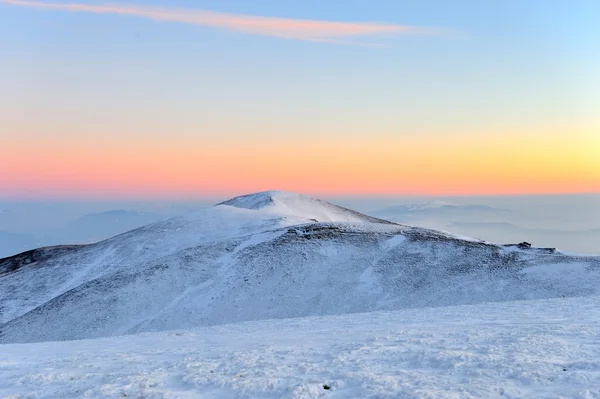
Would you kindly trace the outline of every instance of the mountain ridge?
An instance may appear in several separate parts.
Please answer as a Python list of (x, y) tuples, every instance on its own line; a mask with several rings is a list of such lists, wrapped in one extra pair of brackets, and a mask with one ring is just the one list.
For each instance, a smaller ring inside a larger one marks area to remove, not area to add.
[(136, 229), (99, 243), (81, 246), (22, 267), (0, 277), (0, 343), (31, 342), (89, 338), (275, 318), (354, 313), (367, 311), (464, 304), (520, 299), (591, 295), (598, 292), (600, 284), (600, 257), (581, 257), (530, 249), (511, 248), (432, 230), (384, 222), (323, 201), (288, 193), (263, 192), (226, 201), (217, 205)]
[(367, 222), (388, 224), (392, 224), (392, 222), (363, 214), (350, 209), (308, 196), (280, 190), (270, 190), (266, 191), (243, 195), (235, 197), (220, 203), (214, 206), (219, 206), (223, 205), (252, 210), (267, 210), (271, 212), (313, 219), (318, 222)]

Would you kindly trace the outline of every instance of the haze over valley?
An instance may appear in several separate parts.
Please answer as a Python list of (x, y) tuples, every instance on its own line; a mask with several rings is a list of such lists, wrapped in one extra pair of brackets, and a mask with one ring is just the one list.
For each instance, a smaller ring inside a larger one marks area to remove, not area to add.
[[(508, 243), (526, 241), (542, 247), (554, 247), (568, 251), (586, 253), (598, 253), (600, 238), (600, 195), (575, 196), (571, 195), (552, 196), (466, 197), (363, 197), (331, 197), (332, 201), (348, 206), (370, 215), (409, 225), (437, 229), (498, 243)], [(220, 202), (219, 198), (202, 198), (194, 201), (75, 201), (66, 202), (56, 201), (0, 201), (0, 234), (3, 238), (0, 242), (0, 258), (43, 246), (94, 243), (151, 223), (187, 213)]]

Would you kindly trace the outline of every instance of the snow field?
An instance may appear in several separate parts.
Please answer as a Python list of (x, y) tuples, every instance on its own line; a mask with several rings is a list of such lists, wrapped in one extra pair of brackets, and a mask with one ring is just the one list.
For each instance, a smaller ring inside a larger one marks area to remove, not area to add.
[(347, 315), (250, 322), (194, 329), (77, 341), (0, 345), (0, 397), (7, 398), (257, 398), (600, 398), (600, 297), (535, 300), (437, 308), (429, 308)]

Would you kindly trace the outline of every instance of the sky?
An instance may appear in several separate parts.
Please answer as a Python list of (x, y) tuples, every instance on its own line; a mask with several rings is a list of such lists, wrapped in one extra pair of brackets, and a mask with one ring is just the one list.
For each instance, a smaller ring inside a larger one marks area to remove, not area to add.
[(277, 0), (135, 1), (125, 2), (0, 0), (0, 198), (185, 198), (232, 195), (277, 188), (314, 195), (495, 195), (600, 193), (600, 31), (597, 27), (600, 3), (596, 1), (518, 0), (484, 2), (477, 0), (281, 1)]

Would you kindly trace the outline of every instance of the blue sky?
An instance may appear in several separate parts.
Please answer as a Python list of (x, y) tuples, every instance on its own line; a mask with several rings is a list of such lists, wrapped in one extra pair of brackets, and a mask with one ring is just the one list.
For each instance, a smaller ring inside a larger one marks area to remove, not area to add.
[[(600, 34), (595, 25), (600, 9), (598, 2), (530, 1), (483, 2), (479, 1), (373, 1), (365, 2), (313, 1), (293, 2), (271, 1), (139, 1), (126, 3), (229, 12), (254, 15), (346, 22), (374, 21), (382, 23), (444, 28), (449, 32), (438, 36), (398, 35), (391, 37), (368, 37), (359, 40), (383, 44), (383, 49), (307, 42), (251, 35), (192, 25), (157, 22), (137, 17), (39, 10), (1, 4), (0, 44), (10, 56), (1, 68), (4, 85), (13, 96), (4, 96), (4, 106), (37, 87), (54, 94), (55, 90), (67, 89), (90, 76), (99, 76), (95, 82), (85, 82), (106, 104), (114, 93), (103, 91), (104, 79), (137, 81), (140, 86), (160, 90), (160, 83), (186, 86), (185, 80), (221, 74), (228, 82), (215, 84), (215, 78), (200, 82), (211, 92), (198, 103), (184, 100), (196, 94), (187, 90), (164, 92), (179, 99), (185, 107), (210, 106), (229, 85), (234, 85), (240, 92), (272, 106), (276, 96), (282, 116), (291, 111), (296, 122), (305, 116), (295, 110), (307, 102), (313, 103), (313, 89), (327, 88), (322, 108), (363, 107), (365, 102), (351, 103), (344, 98), (344, 88), (350, 83), (370, 98), (369, 106), (382, 117), (396, 109), (404, 117), (436, 114), (453, 120), (446, 112), (469, 113), (481, 111), (509, 123), (527, 123), (516, 109), (506, 109), (504, 114), (494, 110), (515, 101), (524, 109), (534, 104), (551, 118), (556, 112), (570, 123), (577, 117), (583, 123), (596, 123), (586, 111), (600, 105), (594, 93), (599, 86), (593, 72), (600, 69)], [(147, 102), (142, 91), (130, 101), (143, 105)], [(290, 93), (289, 98), (277, 91), (278, 86)], [(81, 2), (87, 4), (104, 4), (100, 2)], [(26, 79), (18, 76), (30, 72)], [(243, 74), (237, 69), (243, 63)], [(410, 109), (416, 103), (418, 110)]]
[[(600, 31), (597, 27), (600, 5), (597, 1), (311, 1), (153, 1), (109, 2), (118, 6), (159, 7), (163, 9), (202, 10), (257, 16), (337, 22), (365, 22), (441, 29), (431, 33), (391, 33), (339, 38), (343, 42), (377, 44), (373, 47), (280, 38), (184, 23), (153, 21), (142, 17), (31, 8), (0, 1), (0, 47), (6, 56), (0, 66), (2, 136), (11, 142), (43, 140), (55, 144), (80, 141), (128, 145), (135, 140), (178, 141), (191, 145), (223, 139), (286, 140), (289, 151), (301, 138), (351, 140), (358, 143), (390, 140), (401, 148), (405, 140), (417, 137), (500, 136), (531, 134), (536, 136), (557, 135), (565, 142), (575, 135), (584, 147), (598, 144), (589, 133), (600, 129), (600, 80), (595, 76), (600, 68)], [(105, 5), (99, 1), (57, 1), (53, 4)]]

